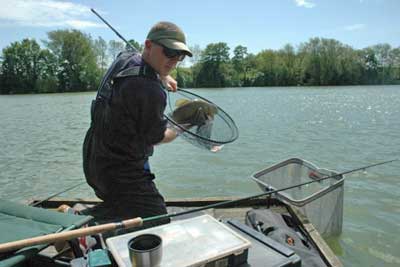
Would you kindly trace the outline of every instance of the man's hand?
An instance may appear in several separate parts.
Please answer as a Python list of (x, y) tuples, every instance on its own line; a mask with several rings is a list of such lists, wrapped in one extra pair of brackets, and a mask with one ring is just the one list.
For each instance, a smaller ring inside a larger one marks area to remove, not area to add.
[(160, 79), (165, 88), (170, 91), (176, 92), (178, 87), (177, 84), (176, 80), (174, 79), (169, 75), (165, 76), (160, 76)]

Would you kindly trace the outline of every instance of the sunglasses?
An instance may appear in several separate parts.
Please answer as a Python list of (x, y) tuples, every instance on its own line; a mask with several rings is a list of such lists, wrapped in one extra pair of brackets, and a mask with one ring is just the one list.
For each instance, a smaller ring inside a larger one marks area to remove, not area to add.
[(178, 58), (178, 61), (183, 61), (183, 58), (184, 60), (186, 54), (185, 53), (184, 51), (180, 50), (171, 49), (157, 42), (152, 41), (163, 48), (163, 52), (166, 57), (170, 59), (174, 58)]

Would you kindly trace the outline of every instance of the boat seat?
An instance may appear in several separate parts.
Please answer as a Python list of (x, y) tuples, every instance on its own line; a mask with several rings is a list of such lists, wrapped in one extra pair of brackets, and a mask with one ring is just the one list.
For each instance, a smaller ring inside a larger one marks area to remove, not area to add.
[[(93, 218), (90, 216), (85, 216), (58, 212), (29, 206), (4, 200), (0, 200), (0, 243), (10, 242), (48, 234), (76, 229), (88, 223)], [(19, 266), (25, 266), (24, 263), (49, 245), (39, 245), (21, 249), (17, 251), (4, 253), (0, 254), (0, 267)]]

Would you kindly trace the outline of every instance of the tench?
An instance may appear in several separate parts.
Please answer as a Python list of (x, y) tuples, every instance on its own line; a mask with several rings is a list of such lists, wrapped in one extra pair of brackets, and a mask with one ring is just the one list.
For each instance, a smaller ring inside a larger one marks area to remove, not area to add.
[(175, 104), (176, 108), (172, 114), (172, 118), (176, 123), (181, 124), (186, 124), (195, 125), (199, 126), (203, 124), (208, 120), (213, 120), (214, 116), (218, 111), (217, 107), (214, 105), (205, 101), (197, 99), (190, 100), (186, 99), (178, 99)]

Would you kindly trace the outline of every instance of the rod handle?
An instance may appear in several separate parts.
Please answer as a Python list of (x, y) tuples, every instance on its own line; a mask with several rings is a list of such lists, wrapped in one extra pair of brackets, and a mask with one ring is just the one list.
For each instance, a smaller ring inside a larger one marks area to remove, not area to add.
[(16, 250), (25, 247), (43, 244), (47, 244), (74, 239), (75, 238), (83, 236), (96, 234), (105, 232), (117, 229), (122, 225), (125, 229), (142, 226), (143, 222), (142, 218), (139, 217), (131, 219), (125, 220), (120, 223), (110, 223), (94, 226), (86, 227), (65, 232), (55, 233), (50, 234), (26, 239), (15, 241), (0, 244), (0, 253)]

